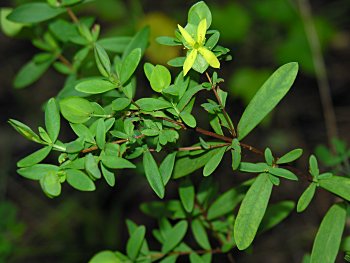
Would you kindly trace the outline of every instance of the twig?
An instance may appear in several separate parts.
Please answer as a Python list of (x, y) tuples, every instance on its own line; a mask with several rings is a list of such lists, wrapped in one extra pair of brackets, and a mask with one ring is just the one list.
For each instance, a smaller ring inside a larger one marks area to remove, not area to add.
[(328, 81), (327, 73), (324, 59), (321, 50), (319, 38), (312, 18), (312, 14), (310, 4), (308, 0), (298, 0), (300, 13), (303, 23), (306, 34), (312, 54), (313, 64), (314, 64), (317, 81), (325, 120), (326, 127), (329, 146), (334, 150), (333, 144), (331, 142), (332, 138), (338, 137), (338, 133), (335, 113), (332, 100), (330, 88)]
[(72, 70), (74, 70), (74, 68), (71, 62), (61, 54), (60, 53), (57, 57), (58, 61), (59, 60), (69, 68)]
[(230, 131), (234, 138), (235, 136), (236, 138), (236, 132), (234, 127), (229, 117), (228, 113), (227, 113), (223, 104), (216, 90), (217, 86), (212, 83), (212, 80), (208, 73), (207, 72), (205, 73), (208, 80), (212, 85), (212, 89), (219, 104), (222, 110), (223, 115), (230, 128)]
[(74, 13), (71, 8), (66, 8), (66, 10), (72, 21), (77, 24), (80, 22), (76, 15)]

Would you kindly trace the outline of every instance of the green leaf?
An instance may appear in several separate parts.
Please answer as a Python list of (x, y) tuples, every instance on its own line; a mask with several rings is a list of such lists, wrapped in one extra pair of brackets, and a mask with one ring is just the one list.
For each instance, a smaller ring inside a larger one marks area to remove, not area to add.
[(212, 174), (216, 169), (219, 165), (225, 153), (227, 147), (221, 147), (218, 149), (213, 150), (214, 154), (210, 159), (205, 165), (203, 171), (203, 176), (208, 176)]
[(159, 170), (160, 173), (165, 187), (166, 183), (167, 184), (170, 179), (173, 172), (175, 161), (176, 153), (178, 152), (175, 152), (168, 154), (164, 159), (160, 165)]
[(104, 38), (97, 41), (97, 43), (101, 46), (106, 50), (118, 53), (122, 53), (130, 42), (131, 41), (131, 37), (112, 37), (110, 38)]
[(18, 34), (23, 27), (24, 25), (19, 23), (15, 23), (9, 20), (8, 20), (7, 16), (14, 10), (11, 8), (1, 8), (0, 11), (0, 25), (3, 33), (8, 36), (11, 37), (12, 37)]
[(61, 183), (60, 183), (58, 175), (55, 173), (46, 173), (40, 180), (40, 184), (43, 190), (48, 196), (52, 197), (59, 196), (61, 192)]
[(256, 173), (267, 172), (269, 170), (269, 166), (265, 163), (255, 163), (241, 162), (239, 168), (240, 171), (245, 172)]
[(171, 75), (168, 69), (165, 67), (161, 65), (156, 65), (153, 70), (150, 77), (150, 84), (152, 89), (157, 92), (161, 92), (162, 90), (170, 85), (171, 81)]
[(115, 111), (121, 111), (128, 107), (130, 105), (131, 101), (129, 98), (119, 98), (115, 99), (112, 103), (112, 109)]
[(191, 225), (191, 229), (194, 237), (196, 241), (201, 247), (202, 248), (206, 250), (210, 250), (211, 249), (211, 245), (210, 245), (207, 233), (204, 227), (199, 219), (196, 219), (192, 221)]
[(95, 140), (93, 135), (89, 128), (88, 128), (83, 124), (79, 124), (81, 123), (76, 124), (70, 123), (71, 128), (78, 137), (83, 138), (83, 140), (90, 143), (95, 144)]
[(270, 173), (276, 176), (282, 177), (291, 180), (298, 181), (298, 177), (292, 172), (286, 169), (281, 168), (277, 167), (270, 167), (269, 170)]
[(281, 201), (281, 202), (268, 206), (268, 207), (259, 227), (258, 231), (260, 234), (272, 228), (278, 224), (288, 216), (293, 210), (296, 204), (292, 201)]
[(133, 74), (137, 67), (141, 59), (141, 49), (139, 48), (135, 48), (137, 49), (132, 50), (125, 58), (122, 63), (121, 67), (120, 76), (119, 76), (121, 84), (123, 84), (127, 82)]
[(235, 208), (242, 200), (244, 196), (242, 193), (235, 188), (232, 188), (218, 197), (209, 208), (207, 214), (207, 219), (209, 220), (213, 220), (220, 217), (232, 212)]
[(343, 204), (334, 204), (328, 211), (322, 221), (318, 231), (315, 238), (312, 250), (310, 263), (320, 263), (318, 262), (327, 263), (331, 263), (335, 262), (338, 252), (346, 220), (346, 210)]
[(125, 49), (122, 56), (123, 61), (125, 57), (136, 48), (140, 48), (141, 50), (141, 55), (143, 55), (148, 45), (149, 38), (150, 34), (150, 27), (148, 26), (146, 26), (136, 33), (134, 37), (131, 40)]
[(17, 162), (17, 166), (20, 167), (26, 167), (31, 166), (40, 162), (46, 158), (52, 149), (52, 146), (47, 146), (29, 155)]
[(105, 167), (106, 166), (102, 164), (102, 162), (100, 163), (102, 174), (109, 186), (110, 185), (112, 188), (115, 184), (115, 177), (114, 173), (109, 170)]
[(272, 190), (273, 185), (270, 180), (267, 173), (261, 173), (256, 179), (252, 185), (249, 189), (246, 195), (243, 200), (236, 219), (234, 226), (234, 238), (236, 242), (238, 250), (243, 250), (249, 247), (254, 239), (260, 224), (262, 220), (265, 213)]
[(215, 149), (212, 151), (208, 151), (198, 156), (186, 156), (181, 158), (176, 161), (174, 168), (174, 176), (173, 174), (174, 179), (175, 179), (188, 175), (204, 166), (216, 153)]
[(193, 185), (190, 179), (189, 178), (185, 178), (185, 179), (181, 181), (179, 187), (178, 192), (179, 190), (179, 196), (182, 204), (185, 210), (189, 213), (193, 210), (194, 206), (195, 194), (195, 190)]
[(28, 179), (35, 180), (39, 180), (45, 175), (49, 173), (51, 173), (56, 174), (59, 169), (59, 167), (54, 165), (48, 164), (36, 164), (34, 165), (29, 167), (23, 168), (17, 170), (18, 174)]
[(276, 163), (279, 164), (289, 163), (294, 161), (299, 158), (300, 158), (303, 152), (303, 150), (301, 149), (295, 149), (287, 153), (278, 159)]
[(181, 119), (185, 122), (185, 124), (192, 128), (196, 127), (196, 121), (195, 117), (191, 114), (185, 111), (182, 111), (180, 114)]
[(79, 170), (73, 169), (69, 169), (65, 171), (67, 176), (67, 182), (74, 188), (81, 191), (94, 191), (96, 188), (94, 182), (90, 179), (88, 175), (87, 175), (83, 172)]
[(270, 166), (272, 166), (274, 159), (274, 158), (270, 149), (271, 148), (266, 148), (264, 152), (265, 159), (266, 163)]
[(30, 85), (39, 79), (47, 70), (51, 64), (53, 60), (51, 59), (44, 62), (38, 63), (34, 62), (34, 60), (29, 61), (28, 63), (23, 66), (17, 74), (14, 81), (14, 87), (18, 89), (20, 89), (26, 87)]
[(188, 225), (189, 224), (185, 221), (183, 220), (179, 222), (167, 233), (165, 239), (164, 237), (165, 242), (163, 244), (161, 251), (165, 254), (169, 252), (177, 246), (183, 239), (187, 231)]
[(309, 205), (312, 200), (316, 190), (317, 185), (315, 183), (311, 183), (303, 193), (300, 197), (297, 204), (297, 212), (300, 213), (304, 211)]
[(206, 19), (207, 27), (208, 28), (210, 27), (212, 20), (212, 16), (210, 10), (204, 1), (200, 1), (192, 6), (189, 11), (188, 14), (188, 23), (197, 26), (201, 20)]
[(23, 136), (29, 140), (42, 144), (44, 144), (46, 143), (42, 140), (40, 138), (31, 128), (21, 122), (18, 121), (13, 119), (10, 119), (8, 122), (13, 128)]
[(84, 80), (78, 83), (75, 87), (76, 90), (84, 93), (91, 94), (98, 94), (106, 92), (117, 88), (116, 84), (113, 83), (106, 79), (102, 78), (93, 78), (85, 80)]
[(95, 52), (95, 60), (98, 68), (100, 72), (103, 76), (107, 78), (111, 76), (111, 63), (108, 55), (104, 48), (97, 43), (95, 43), (94, 54)]
[(148, 111), (154, 111), (169, 108), (173, 107), (172, 106), (168, 101), (152, 98), (141, 98), (135, 102), (140, 108), (141, 110)]
[(123, 158), (114, 156), (103, 155), (101, 158), (102, 163), (107, 167), (113, 169), (121, 169), (130, 168), (134, 168), (136, 167), (134, 164), (127, 160)]
[(63, 99), (59, 102), (62, 115), (66, 119), (70, 122), (73, 123), (83, 123), (89, 120), (94, 112), (93, 108), (88, 100), (78, 97), (68, 97)]
[(61, 8), (53, 8), (49, 5), (45, 3), (27, 3), (29, 4), (24, 4), (14, 9), (14, 10), (8, 17), (8, 19), (15, 22), (24, 23), (36, 23), (48, 20), (60, 14), (65, 12), (65, 9)]
[(162, 45), (171, 46), (175, 46), (182, 45), (179, 41), (175, 40), (177, 39), (172, 37), (166, 36), (161, 36), (156, 38), (156, 42)]
[(106, 140), (106, 129), (104, 120), (101, 118), (100, 118), (97, 123), (96, 130), (96, 142), (98, 146), (100, 149), (104, 149)]
[(157, 195), (161, 198), (163, 198), (165, 189), (164, 188), (164, 184), (162, 180), (162, 177), (159, 171), (157, 164), (154, 159), (152, 155), (149, 151), (145, 151), (143, 155), (143, 163), (146, 177), (151, 187)]
[(350, 201), (350, 178), (337, 176), (333, 176), (327, 179), (319, 180), (319, 185), (326, 190), (339, 196), (344, 199), (348, 201)]
[(105, 250), (107, 251), (103, 251), (99, 252), (92, 257), (89, 262), (90, 263), (122, 263), (122, 261), (118, 258), (114, 252)]
[(318, 162), (315, 156), (313, 155), (311, 155), (309, 159), (309, 171), (312, 176), (317, 178), (319, 174)]
[(101, 178), (101, 173), (98, 167), (97, 161), (91, 153), (90, 153), (86, 155), (84, 159), (85, 159), (85, 169), (88, 174), (94, 178), (98, 179)]
[(134, 262), (138, 256), (143, 242), (145, 237), (146, 229), (144, 226), (139, 226), (131, 235), (127, 243), (127, 245), (126, 249), (128, 257)]
[(56, 141), (59, 134), (60, 128), (60, 116), (57, 104), (54, 98), (51, 98), (48, 102), (46, 106), (45, 113), (45, 125), (49, 136), (53, 143)]
[(232, 167), (233, 171), (237, 170), (241, 162), (241, 147), (239, 142), (236, 138), (232, 140), (231, 149), (232, 163)]
[(274, 109), (281, 99), (284, 97), (291, 87), (296, 77), (298, 70), (298, 65), (295, 61), (284, 65), (275, 71), (272, 75), (263, 85), (258, 91), (253, 98), (245, 110), (238, 124), (237, 130), (238, 132), (238, 140), (241, 140), (249, 134), (264, 118), (272, 109)]

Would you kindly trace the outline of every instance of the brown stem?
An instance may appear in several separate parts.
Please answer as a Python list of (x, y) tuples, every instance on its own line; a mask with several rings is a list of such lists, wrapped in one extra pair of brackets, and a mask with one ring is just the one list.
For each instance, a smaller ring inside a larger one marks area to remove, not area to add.
[(72, 70), (74, 69), (74, 68), (71, 62), (61, 54), (60, 53), (57, 57), (58, 61), (59, 60), (69, 68)]
[(204, 254), (209, 253), (214, 254), (223, 253), (221, 249), (220, 248), (216, 248), (216, 249), (207, 250), (203, 250), (187, 251), (173, 251), (166, 254), (162, 253), (155, 253), (150, 255), (151, 257), (156, 259), (161, 258), (167, 255), (189, 255), (193, 253), (200, 254)]
[(230, 128), (230, 131), (234, 138), (235, 136), (236, 138), (236, 134), (235, 129), (229, 117), (228, 113), (227, 113), (223, 104), (216, 90), (217, 86), (212, 83), (212, 80), (208, 73), (207, 72), (205, 73), (208, 80), (212, 85), (212, 89), (219, 104), (222, 110), (223, 115)]
[(66, 8), (66, 10), (72, 21), (77, 24), (79, 23), (79, 20), (72, 10), (71, 8)]

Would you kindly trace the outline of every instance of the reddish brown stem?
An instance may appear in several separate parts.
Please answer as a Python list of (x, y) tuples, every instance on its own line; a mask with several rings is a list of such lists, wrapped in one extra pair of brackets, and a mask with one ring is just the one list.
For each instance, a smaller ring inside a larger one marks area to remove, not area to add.
[(79, 20), (72, 10), (71, 8), (66, 8), (66, 10), (72, 21), (77, 24), (79, 23)]

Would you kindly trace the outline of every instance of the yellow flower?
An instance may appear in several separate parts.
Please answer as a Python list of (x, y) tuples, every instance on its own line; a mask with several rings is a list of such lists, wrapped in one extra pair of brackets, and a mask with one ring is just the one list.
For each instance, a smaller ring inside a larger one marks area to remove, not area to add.
[(220, 68), (220, 63), (214, 53), (204, 46), (205, 42), (205, 37), (207, 29), (207, 24), (206, 19), (202, 19), (198, 25), (197, 30), (197, 35), (196, 42), (191, 36), (182, 26), (178, 25), (178, 29), (179, 29), (182, 36), (190, 48), (183, 66), (184, 75), (186, 75), (193, 65), (199, 52), (210, 66), (214, 68)]

